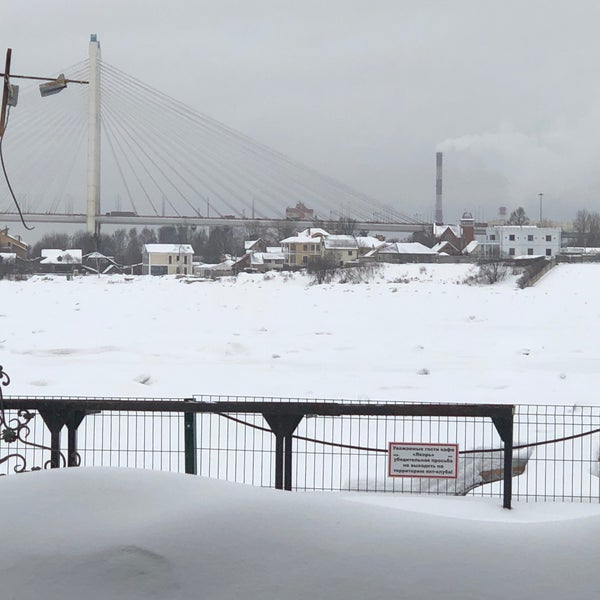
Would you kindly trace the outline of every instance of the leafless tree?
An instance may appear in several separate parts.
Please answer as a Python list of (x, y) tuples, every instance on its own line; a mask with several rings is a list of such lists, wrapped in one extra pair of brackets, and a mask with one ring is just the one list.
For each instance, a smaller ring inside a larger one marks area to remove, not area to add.
[(496, 260), (490, 260), (480, 261), (478, 265), (479, 267), (478, 279), (483, 282), (489, 284), (494, 284), (504, 279), (508, 272), (508, 266), (503, 261), (495, 259)]
[(523, 207), (519, 207), (512, 212), (507, 222), (508, 225), (527, 225), (531, 222), (527, 216)]

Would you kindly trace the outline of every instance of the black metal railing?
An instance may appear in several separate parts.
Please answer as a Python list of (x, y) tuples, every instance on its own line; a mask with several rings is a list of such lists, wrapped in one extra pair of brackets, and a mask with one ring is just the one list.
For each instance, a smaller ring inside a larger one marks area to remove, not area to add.
[[(524, 500), (600, 501), (600, 407), (519, 405), (515, 406), (392, 403), (245, 397), (197, 396), (186, 399), (45, 397), (0, 396), (0, 475), (40, 468), (82, 465), (139, 468), (192, 473), (248, 484), (298, 490), (472, 494), (504, 497), (504, 506), (510, 505), (511, 497)], [(459, 445), (458, 475), (455, 479), (397, 478), (388, 475), (388, 446), (389, 442), (451, 444)], [(9, 381), (0, 368), (5, 386)]]
[(419, 442), (450, 441), (467, 435), (489, 437), (502, 448), (482, 458), (503, 482), (504, 506), (510, 507), (513, 464), (512, 442), (513, 406), (495, 405), (358, 403), (272, 398), (250, 398), (196, 397), (184, 399), (151, 399), (47, 397), (11, 397), (2, 399), (1, 412), (5, 429), (9, 429), (10, 411), (38, 411), (51, 437), (42, 428), (20, 436), (12, 442), (20, 461), (19, 470), (26, 470), (29, 455), (45, 451), (50, 455), (43, 465), (52, 467), (84, 465), (117, 466), (182, 471), (287, 490), (298, 489), (360, 490), (465, 493), (480, 484), (480, 473), (474, 474), (471, 459), (464, 464), (456, 481), (419, 481), (417, 485), (386, 477), (387, 450), (369, 445), (407, 440), (407, 424), (411, 423), (412, 434), (418, 431)]

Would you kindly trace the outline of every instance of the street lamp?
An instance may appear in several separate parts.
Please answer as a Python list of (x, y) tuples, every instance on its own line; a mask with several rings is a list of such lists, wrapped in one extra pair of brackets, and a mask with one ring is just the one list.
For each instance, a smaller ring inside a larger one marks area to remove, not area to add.
[(2, 153), (2, 142), (7, 125), (9, 110), (12, 107), (16, 107), (18, 99), (18, 86), (10, 83), (10, 78), (37, 80), (47, 82), (39, 85), (41, 97), (44, 97), (58, 93), (67, 87), (68, 83), (88, 84), (88, 81), (66, 79), (63, 73), (56, 78), (18, 75), (10, 73), (12, 49), (8, 48), (6, 54), (5, 70), (0, 75), (3, 79), (3, 86), (2, 101), (0, 109), (0, 160), (5, 179), (10, 193), (19, 213), (22, 223), (26, 229), (31, 229), (25, 222), (19, 205), (14, 193), (7, 174)]
[(60, 74), (54, 81), (50, 81), (39, 85), (39, 88), (41, 96), (44, 97), (58, 93), (67, 87), (67, 81), (65, 78), (64, 74)]

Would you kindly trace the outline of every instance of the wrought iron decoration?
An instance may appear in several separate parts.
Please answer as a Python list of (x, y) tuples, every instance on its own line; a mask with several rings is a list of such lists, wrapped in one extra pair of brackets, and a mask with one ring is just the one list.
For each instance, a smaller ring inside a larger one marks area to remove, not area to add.
[[(25, 409), (18, 410), (15, 417), (7, 418), (5, 410), (2, 388), (10, 384), (10, 378), (0, 364), (0, 441), (10, 445), (16, 442), (20, 442), (23, 446), (51, 452), (51, 448), (31, 441), (27, 439), (31, 432), (29, 424), (35, 416), (35, 413)], [(0, 465), (12, 460), (16, 463), (13, 468), (14, 473), (18, 473), (41, 470), (41, 466), (34, 466), (28, 468), (26, 456), (20, 451), (12, 451), (3, 457), (0, 450)], [(48, 460), (43, 463), (43, 469), (49, 468), (52, 460)], [(65, 466), (66, 460), (61, 453), (61, 461)]]

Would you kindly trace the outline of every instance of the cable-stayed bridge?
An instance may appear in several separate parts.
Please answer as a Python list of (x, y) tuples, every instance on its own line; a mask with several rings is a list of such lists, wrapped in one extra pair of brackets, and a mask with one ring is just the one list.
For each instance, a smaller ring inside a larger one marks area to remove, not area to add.
[[(313, 209), (315, 218), (324, 221), (352, 218), (360, 229), (384, 231), (419, 231), (426, 225), (380, 202), (302, 164), (195, 110), (101, 60), (99, 44), (92, 35), (89, 58), (64, 70), (68, 78), (88, 80), (90, 85), (71, 85), (56, 97), (40, 98), (36, 86), (23, 87), (16, 107), (9, 114), (3, 142), (3, 154), (12, 187), (27, 222), (66, 223), (85, 223), (88, 232), (97, 233), (102, 224), (123, 225), (236, 225), (259, 220), (266, 225), (279, 223), (286, 217), (286, 208), (301, 202)], [(0, 221), (18, 221), (20, 216), (4, 181), (0, 186)], [(313, 221), (299, 221), (309, 226)]]

